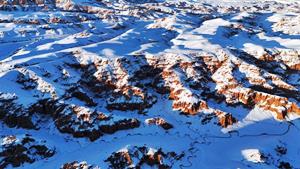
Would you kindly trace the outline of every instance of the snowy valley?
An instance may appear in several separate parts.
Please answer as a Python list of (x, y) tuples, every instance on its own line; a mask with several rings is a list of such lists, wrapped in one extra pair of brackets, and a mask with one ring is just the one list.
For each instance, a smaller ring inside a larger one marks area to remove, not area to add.
[(214, 0), (193, 1), (161, 0), (0, 0), (0, 169), (14, 168), (19, 169), (124, 169), (134, 168), (185, 169), (300, 169), (300, 1), (268, 1), (250, 0), (246, 1)]

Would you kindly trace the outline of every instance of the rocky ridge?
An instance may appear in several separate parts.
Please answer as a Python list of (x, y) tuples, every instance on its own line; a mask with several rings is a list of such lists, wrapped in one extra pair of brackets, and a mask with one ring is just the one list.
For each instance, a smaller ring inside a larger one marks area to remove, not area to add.
[[(255, 1), (238, 5), (234, 3), (193, 2), (153, 1), (88, 1), (70, 0), (66, 1), (40, 0), (0, 1), (0, 48), (5, 50), (0, 50), (0, 119), (2, 123), (3, 137), (26, 130), (30, 133), (34, 133), (30, 142), (41, 135), (45, 141), (53, 135), (64, 140), (62, 144), (73, 145), (78, 141), (80, 145), (85, 146), (80, 140), (86, 138), (90, 146), (109, 144), (106, 154), (100, 154), (97, 149), (89, 150), (102, 155), (101, 160), (77, 158), (65, 160), (60, 159), (54, 162), (55, 168), (92, 168), (96, 166), (111, 168), (140, 168), (144, 165), (156, 166), (160, 168), (191, 168), (201, 166), (196, 159), (203, 159), (199, 152), (203, 148), (211, 144), (223, 150), (221, 139), (229, 139), (232, 144), (245, 144), (233, 150), (235, 160), (242, 164), (231, 164), (235, 167), (248, 166), (260, 168), (256, 163), (277, 168), (297, 168), (300, 164), (291, 160), (294, 154), (285, 156), (283, 160), (275, 162), (278, 157), (271, 146), (265, 145), (264, 154), (255, 152), (258, 159), (253, 159), (248, 155), (254, 152), (241, 149), (248, 146), (262, 147), (257, 142), (245, 141), (244, 137), (257, 136), (268, 137), (270, 145), (285, 141), (283, 149), (291, 147), (287, 140), (292, 137), (297, 138), (300, 112), (300, 61), (299, 14), (299, 3), (282, 3), (274, 1), (259, 2)], [(2, 167), (22, 165), (26, 162), (41, 165), (44, 159), (56, 156), (55, 152), (45, 155), (30, 154), (25, 143), (24, 152), (26, 159), (16, 164), (8, 160), (7, 153), (3, 153)], [(177, 158), (177, 145), (163, 145), (169, 141), (169, 137), (175, 137), (180, 143), (184, 142), (182, 151), (187, 155)], [(151, 147), (161, 147), (164, 151), (160, 149), (151, 155), (147, 154), (150, 149), (133, 141), (129, 142), (131, 137), (140, 139)], [(134, 146), (129, 151), (115, 151), (126, 144)], [(204, 167), (218, 167), (208, 162), (203, 162)], [(112, 142), (118, 143), (114, 150), (108, 148)], [(298, 143), (293, 150), (287, 151), (294, 153), (299, 149)], [(65, 154), (61, 146), (57, 156)], [(75, 152), (86, 151), (81, 146)], [(217, 150), (212, 149), (212, 154), (216, 154)], [(172, 161), (166, 165), (165, 159)], [(40, 133), (50, 132), (48, 136)], [(35, 162), (39, 157), (42, 162)], [(184, 141), (183, 136), (189, 139)], [(88, 162), (78, 162), (84, 160)]]

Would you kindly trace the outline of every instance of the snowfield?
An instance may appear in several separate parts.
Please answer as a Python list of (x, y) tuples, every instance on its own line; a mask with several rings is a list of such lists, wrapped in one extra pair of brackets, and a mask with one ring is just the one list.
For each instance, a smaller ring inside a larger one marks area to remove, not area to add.
[(286, 0), (249, 0), (245, 1), (229, 0), (79, 0), (0, 0), (0, 169), (107, 169), (146, 168), (173, 169), (234, 169), (300, 169), (300, 1)]

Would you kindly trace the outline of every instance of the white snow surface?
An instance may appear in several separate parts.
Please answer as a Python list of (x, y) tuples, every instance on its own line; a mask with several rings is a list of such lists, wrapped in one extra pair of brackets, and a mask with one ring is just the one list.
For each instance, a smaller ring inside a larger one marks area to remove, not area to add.
[[(263, 54), (279, 51), (287, 51), (293, 54), (276, 57), (274, 62), (282, 64), (278, 69), (300, 64), (300, 1), (286, 0), (249, 0), (245, 1), (233, 0), (169, 0), (158, 3), (141, 3), (123, 0), (105, 0), (106, 6), (95, 0), (71, 0), (72, 4), (79, 5), (78, 10), (90, 7), (88, 11), (80, 11), (61, 4), (67, 9), (57, 8), (44, 10), (30, 6), (11, 10), (6, 10), (0, 6), (0, 100), (12, 101), (25, 107), (33, 104), (42, 99), (54, 99), (66, 97), (65, 93), (69, 85), (78, 83), (82, 76), (68, 64), (78, 63), (82, 66), (106, 62), (111, 63), (118, 59), (140, 54), (147, 56), (158, 57), (169, 54), (169, 62), (176, 62), (176, 55), (187, 56), (184, 61), (195, 59), (197, 54), (213, 55), (224, 64), (211, 78), (226, 85), (232, 82), (225, 78), (227, 72), (238, 71), (235, 79), (258, 79), (264, 81), (263, 87), (270, 89), (283, 85), (290, 87), (297, 94), (300, 89), (300, 71), (293, 71), (288, 75), (282, 75), (283, 79), (276, 79), (263, 68), (254, 65), (248, 66), (251, 62), (235, 55), (233, 51), (243, 51), (259, 60)], [(289, 114), (287, 120), (283, 121), (276, 120), (274, 113), (258, 107), (248, 108), (238, 105), (231, 105), (213, 100), (205, 100), (209, 103), (208, 115), (216, 109), (231, 113), (239, 122), (222, 129), (215, 119), (206, 124), (201, 123), (205, 111), (195, 115), (183, 115), (171, 106), (173, 102), (167, 96), (152, 92), (158, 100), (149, 108), (145, 108), (146, 116), (134, 110), (123, 111), (117, 110), (108, 110), (105, 105), (112, 102), (104, 101), (110, 96), (99, 98), (88, 90), (88, 95), (92, 95), (97, 105), (90, 109), (116, 115), (114, 119), (137, 118), (142, 122), (138, 128), (119, 131), (111, 135), (107, 134), (94, 141), (83, 138), (76, 138), (69, 134), (59, 132), (51, 118), (38, 121), (40, 129), (26, 129), (8, 126), (0, 119), (0, 137), (29, 134), (39, 140), (46, 140), (47, 144), (56, 149), (55, 156), (30, 163), (23, 163), (18, 169), (58, 169), (65, 163), (75, 161), (86, 161), (103, 169), (109, 168), (109, 164), (105, 161), (113, 152), (124, 151), (131, 146), (149, 146), (149, 154), (153, 154), (160, 148), (167, 152), (185, 153), (184, 157), (173, 164), (172, 168), (211, 169), (238, 168), (245, 169), (278, 168), (281, 162), (289, 162), (293, 168), (300, 168), (300, 125), (299, 114)], [(193, 77), (194, 70), (186, 70), (186, 72), (174, 71), (176, 75), (171, 81), (175, 79), (182, 83), (180, 97), (181, 102), (197, 103), (203, 89), (195, 90), (187, 86), (182, 74)], [(127, 70), (126, 76), (122, 76), (125, 68), (115, 71), (116, 65), (99, 68), (95, 75), (107, 71), (120, 75), (123, 79), (116, 85), (123, 86), (131, 79), (130, 69), (135, 69), (134, 65)], [(144, 124), (145, 120), (152, 117), (162, 117), (175, 127), (167, 130), (151, 125)], [(27, 91), (16, 80), (20, 73), (37, 82), (36, 88)], [(128, 100), (123, 96), (116, 99), (113, 103), (142, 103), (144, 98), (139, 95)], [(88, 109), (82, 100), (70, 99), (66, 102)], [(255, 83), (250, 80), (233, 90), (244, 90)], [(217, 91), (222, 88), (221, 84), (211, 83), (207, 90)], [(287, 147), (287, 153), (282, 155), (275, 151), (278, 146)], [(285, 96), (300, 107), (299, 97)], [(148, 13), (135, 10), (134, 8), (156, 9)], [(50, 18), (61, 18), (63, 22), (49, 23)], [(19, 21), (32, 21), (36, 18), (39, 24), (16, 22)], [(237, 71), (233, 67), (244, 60)], [(258, 73), (249, 72), (249, 68), (254, 70), (261, 69)], [(1, 145), (10, 143), (6, 140), (1, 140)], [(168, 84), (167, 78), (163, 83)], [(196, 9), (189, 9), (192, 5)], [(101, 12), (92, 12), (97, 9)], [(13, 168), (10, 164), (7, 168)]]

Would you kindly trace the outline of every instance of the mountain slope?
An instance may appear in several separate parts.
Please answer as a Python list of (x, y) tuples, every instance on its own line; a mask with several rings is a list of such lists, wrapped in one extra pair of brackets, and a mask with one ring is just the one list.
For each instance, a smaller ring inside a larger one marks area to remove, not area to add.
[(0, 2), (0, 119), (1, 123), (0, 168), (98, 168), (213, 168), (300, 168), (299, 156), (300, 146), (297, 141), (300, 137), (299, 127), (300, 103), (300, 8), (299, 2), (253, 1), (240, 2), (236, 1), (121, 1), (97, 0), (40, 1), (9, 0)]

